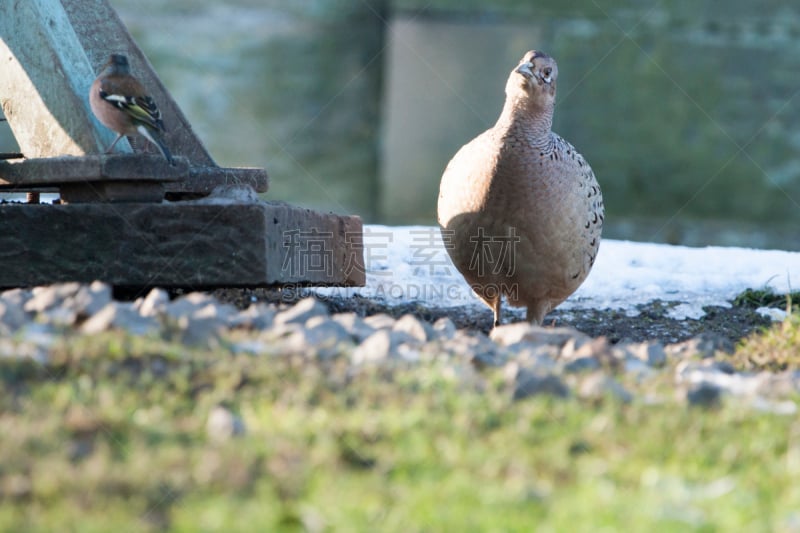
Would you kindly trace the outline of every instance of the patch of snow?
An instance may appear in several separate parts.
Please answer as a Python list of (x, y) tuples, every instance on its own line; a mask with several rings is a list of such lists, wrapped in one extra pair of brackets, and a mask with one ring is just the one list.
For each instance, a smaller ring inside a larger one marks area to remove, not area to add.
[(778, 308), (766, 307), (759, 307), (755, 312), (770, 319), (774, 322), (781, 322), (787, 318), (788, 314), (786, 311)]
[[(747, 288), (761, 289), (770, 288), (779, 293), (790, 293), (792, 281), (800, 279), (800, 253), (774, 250), (760, 250), (730, 247), (693, 247), (611, 240), (603, 240), (595, 266), (585, 282), (559, 309), (566, 310), (595, 309), (618, 309), (633, 317), (638, 314), (637, 306), (657, 300), (673, 305), (668, 316), (678, 319), (703, 317), (703, 306), (730, 306), (730, 301)], [(472, 292), (449, 258), (438, 227), (364, 225), (364, 251), (367, 282), (364, 288), (315, 288), (319, 297), (359, 295), (392, 303), (416, 301), (428, 305), (444, 306), (474, 306), (487, 309)]]

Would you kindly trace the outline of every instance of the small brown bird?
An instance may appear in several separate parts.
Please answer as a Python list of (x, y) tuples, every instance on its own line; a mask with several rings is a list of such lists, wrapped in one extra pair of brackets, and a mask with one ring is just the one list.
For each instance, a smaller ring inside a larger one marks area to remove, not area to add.
[(500, 325), (502, 296), (506, 297), (511, 306), (527, 306), (527, 320), (540, 325), (546, 314), (573, 293), (586, 278), (597, 256), (604, 217), (604, 208), (600, 188), (589, 165), (570, 143), (551, 131), (558, 73), (556, 61), (540, 51), (529, 51), (511, 72), (506, 85), (506, 101), (497, 123), (459, 150), (447, 166), (441, 179), (437, 218), (452, 261), (476, 293), (494, 311), (494, 325)]
[(148, 96), (143, 86), (130, 72), (130, 67), (127, 57), (121, 54), (112, 54), (108, 62), (93, 83), (90, 90), (90, 103), (92, 110), (101, 123), (117, 133), (117, 137), (105, 152), (109, 153), (122, 136), (140, 134), (156, 146), (170, 164), (174, 161), (161, 135), (165, 131), (160, 112), (152, 98)]

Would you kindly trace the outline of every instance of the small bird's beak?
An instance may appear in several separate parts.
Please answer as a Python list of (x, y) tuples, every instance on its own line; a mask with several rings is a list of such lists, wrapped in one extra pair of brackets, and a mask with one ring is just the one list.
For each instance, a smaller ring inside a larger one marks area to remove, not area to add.
[(532, 70), (533, 64), (530, 62), (524, 62), (517, 67), (516, 72), (522, 75), (527, 79), (530, 79), (534, 77), (534, 74)]

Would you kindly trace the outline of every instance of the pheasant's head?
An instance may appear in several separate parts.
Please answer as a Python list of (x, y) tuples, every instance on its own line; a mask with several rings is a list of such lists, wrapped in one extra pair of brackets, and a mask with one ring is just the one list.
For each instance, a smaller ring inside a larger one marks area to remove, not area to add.
[(555, 59), (542, 52), (533, 50), (526, 53), (511, 73), (506, 88), (507, 96), (524, 100), (536, 107), (549, 107), (554, 106), (556, 90), (556, 82), (558, 74), (558, 68)]

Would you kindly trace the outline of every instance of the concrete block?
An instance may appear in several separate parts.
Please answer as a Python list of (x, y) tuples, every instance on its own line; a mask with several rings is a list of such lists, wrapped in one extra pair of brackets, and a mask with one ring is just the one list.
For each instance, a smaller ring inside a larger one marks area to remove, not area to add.
[(362, 223), (359, 217), (325, 214), (283, 204), (259, 202), (214, 204), (210, 199), (195, 202), (51, 205), (0, 205), (0, 287), (31, 286), (69, 281), (90, 282), (96, 280), (123, 287), (180, 287), (194, 289), (221, 287), (259, 287), (290, 284), (362, 286), (365, 282), (362, 242)]

